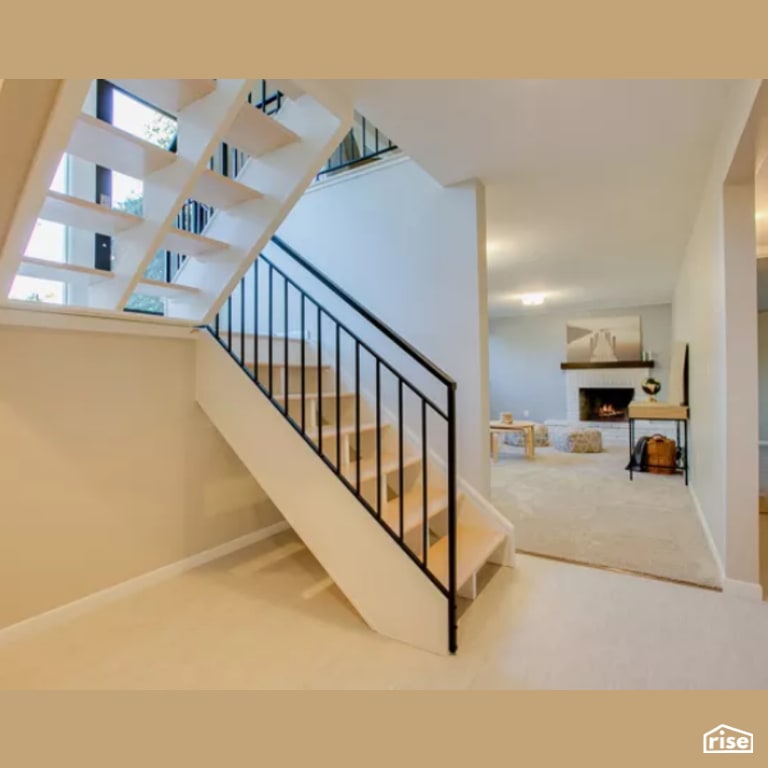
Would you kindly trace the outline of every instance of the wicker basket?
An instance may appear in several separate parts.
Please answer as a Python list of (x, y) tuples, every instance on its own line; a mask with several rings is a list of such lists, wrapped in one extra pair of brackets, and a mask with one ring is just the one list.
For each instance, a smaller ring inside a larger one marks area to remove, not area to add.
[(647, 449), (647, 468), (650, 473), (663, 474), (674, 474), (677, 468), (677, 449), (676, 442), (659, 434), (649, 437), (646, 445)]

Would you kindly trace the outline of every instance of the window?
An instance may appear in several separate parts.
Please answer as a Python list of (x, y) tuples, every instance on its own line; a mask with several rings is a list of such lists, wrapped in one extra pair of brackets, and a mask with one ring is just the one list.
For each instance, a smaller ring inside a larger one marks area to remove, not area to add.
[[(27, 244), (24, 255), (32, 258), (56, 262), (66, 262), (68, 258), (68, 248), (67, 227), (61, 224), (38, 219), (32, 234)], [(65, 304), (67, 299), (66, 282), (28, 276), (16, 275), (9, 295), (11, 299), (60, 304)], [(51, 190), (64, 193), (68, 191), (68, 179), (69, 169), (68, 158), (65, 154), (60, 162), (50, 187)]]

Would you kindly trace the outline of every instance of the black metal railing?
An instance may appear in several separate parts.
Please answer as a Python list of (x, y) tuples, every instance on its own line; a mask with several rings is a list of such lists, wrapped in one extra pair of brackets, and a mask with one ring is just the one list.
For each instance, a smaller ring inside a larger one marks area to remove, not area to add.
[[(447, 599), (449, 651), (456, 651), (456, 529), (457, 509), (456, 426), (456, 384), (453, 379), (279, 238), (272, 238), (280, 259), (261, 255), (238, 284), (207, 329), (382, 528)], [(446, 516), (440, 527), (447, 537), (447, 555), (437, 563), (430, 562), (430, 526), (433, 516), (442, 513)], [(431, 507), (429, 488), (438, 488), (441, 501)], [(430, 455), (440, 456), (446, 468), (437, 472)], [(396, 439), (385, 421), (386, 411), (398, 428)], [(406, 447), (406, 431), (418, 448)], [(406, 510), (406, 482), (412, 497)], [(298, 350), (290, 341), (299, 340)], [(309, 348), (307, 338), (315, 339)]]
[(353, 126), (316, 176), (316, 180), (320, 180), (334, 174), (352, 169), (367, 163), (373, 162), (388, 153), (395, 151), (399, 148), (377, 128), (370, 123), (363, 115), (356, 113)]

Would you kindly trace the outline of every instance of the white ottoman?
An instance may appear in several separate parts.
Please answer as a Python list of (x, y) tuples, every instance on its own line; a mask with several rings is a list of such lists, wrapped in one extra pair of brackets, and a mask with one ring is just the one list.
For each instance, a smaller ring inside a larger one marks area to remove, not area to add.
[[(550, 445), (549, 436), (549, 432), (547, 426), (538, 424), (534, 426), (534, 442), (536, 447), (544, 447)], [(520, 431), (515, 431), (504, 435), (505, 444), (512, 446), (521, 447), (525, 447), (525, 433)]]
[(602, 435), (599, 429), (563, 429), (554, 436), (554, 445), (556, 449), (563, 452), (578, 453), (597, 453), (602, 452)]

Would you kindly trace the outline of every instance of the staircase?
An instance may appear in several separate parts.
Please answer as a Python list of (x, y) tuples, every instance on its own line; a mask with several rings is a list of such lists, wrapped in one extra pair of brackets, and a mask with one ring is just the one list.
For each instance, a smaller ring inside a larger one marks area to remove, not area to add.
[[(306, 81), (111, 79), (46, 81), (49, 116), (31, 159), (0, 252), (0, 304), (25, 307), (25, 303), (6, 299), (15, 276), (50, 280), (66, 286), (66, 311), (127, 319), (126, 312), (157, 312), (145, 302), (159, 302), (160, 321), (198, 330), (196, 383), (198, 403), (369, 626), (385, 635), (441, 654), (457, 650), (460, 610), (476, 598), (487, 564), (512, 565), (512, 525), (486, 504), (459, 491), (456, 443), (456, 384), (447, 374), (275, 236), (277, 228), (311, 181), (398, 149), (387, 137)], [(173, 140), (163, 144), (114, 124), (116, 93), (154, 110), (173, 128)], [(67, 226), (74, 248), (61, 259), (24, 253), (37, 220)], [(132, 208), (114, 206), (111, 193), (119, 173), (142, 183), (142, 196)], [(64, 190), (50, 188), (63, 155), (69, 157), (73, 182)]]
[(511, 565), (511, 528), (505, 520), (479, 507), (457, 490), (455, 382), (277, 237), (273, 241), (236, 288), (200, 338), (197, 370), (198, 402), (326, 570), (372, 628), (386, 635), (440, 653), (457, 651), (458, 604), (476, 598), (479, 572), (489, 563)]
[[(0, 255), (0, 288), (5, 299), (16, 275), (60, 282), (67, 286), (68, 303), (102, 315), (128, 310), (136, 296), (160, 299), (167, 317), (195, 324), (208, 321), (212, 309), (222, 303), (353, 124), (352, 110), (334, 112), (300, 88), (285, 81), (290, 97), (265, 81), (231, 79), (169, 80), (63, 80), (35, 160), (17, 207), (17, 214)], [(174, 143), (167, 147), (115, 124), (114, 93), (128, 96), (131, 104), (150, 109), (175, 129)], [(36, 219), (67, 226), (78, 244), (66, 259), (39, 258), (24, 254)], [(112, 204), (112, 181), (120, 174), (135, 180), (143, 186), (139, 212), (120, 210)], [(73, 190), (64, 192), (49, 189), (60, 159), (66, 154), (77, 177)], [(176, 267), (159, 276), (151, 269), (160, 253), (172, 254)], [(189, 211), (200, 213), (192, 223)]]

